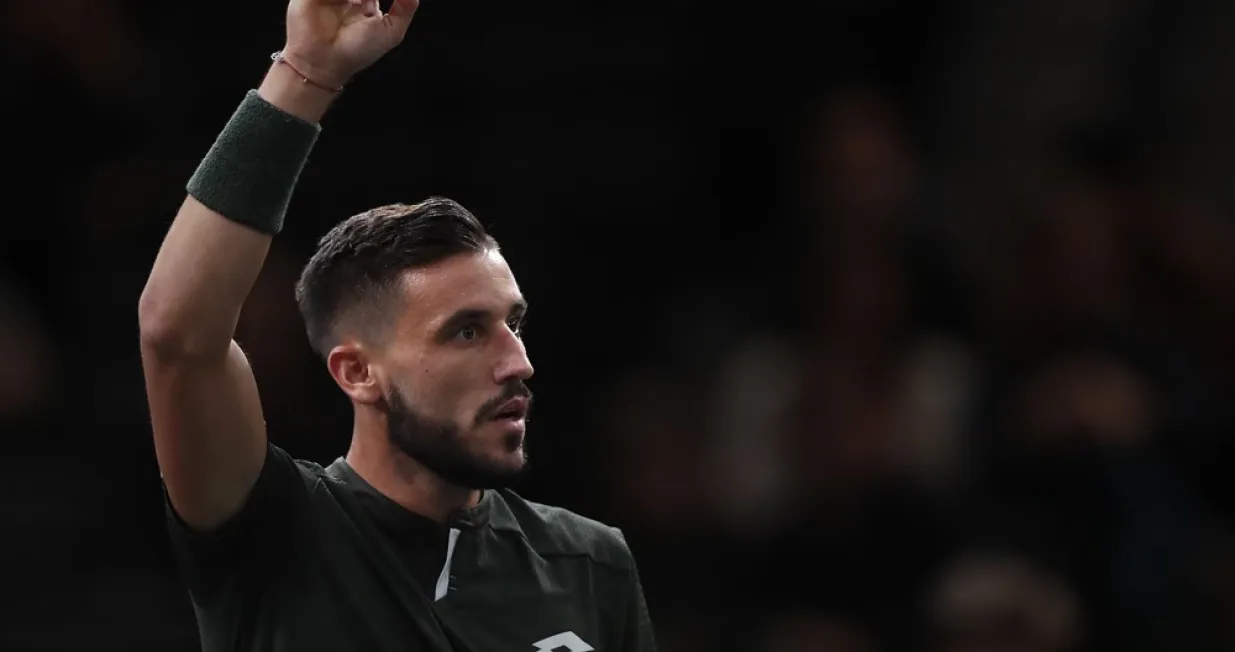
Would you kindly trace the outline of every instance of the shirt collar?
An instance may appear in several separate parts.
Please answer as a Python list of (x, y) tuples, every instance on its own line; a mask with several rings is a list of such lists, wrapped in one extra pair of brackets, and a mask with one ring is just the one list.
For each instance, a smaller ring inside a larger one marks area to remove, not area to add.
[(450, 516), (444, 525), (426, 516), (410, 510), (397, 503), (373, 487), (359, 475), (343, 457), (339, 457), (327, 469), (327, 473), (353, 493), (367, 509), (371, 512), (385, 525), (398, 532), (410, 534), (418, 533), (427, 534), (451, 528), (464, 530), (480, 528), (488, 524), (493, 507), (494, 491), (484, 489), (476, 506), (458, 510)]

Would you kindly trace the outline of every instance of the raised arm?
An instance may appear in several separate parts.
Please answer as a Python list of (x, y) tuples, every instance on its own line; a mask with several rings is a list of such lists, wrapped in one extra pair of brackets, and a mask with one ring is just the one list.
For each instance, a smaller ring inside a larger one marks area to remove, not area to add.
[(292, 189), (318, 134), (318, 124), (339, 88), (357, 72), (369, 66), (403, 39), (418, 0), (397, 0), (384, 14), (375, 0), (292, 0), (287, 11), (287, 43), (256, 92), (247, 95), (188, 184), (188, 193), (160, 249), (139, 304), (141, 351), (158, 462), (173, 509), (190, 526), (204, 531), (216, 528), (239, 510), (261, 472), (266, 450), (266, 431), (256, 384), (245, 356), (232, 339), (240, 312), (264, 261), (272, 237), (279, 231)]

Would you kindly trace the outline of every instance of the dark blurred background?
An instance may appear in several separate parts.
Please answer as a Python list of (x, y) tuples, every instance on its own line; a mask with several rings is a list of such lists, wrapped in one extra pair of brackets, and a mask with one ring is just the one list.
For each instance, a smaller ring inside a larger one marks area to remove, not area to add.
[[(537, 471), (522, 493), (622, 526), (638, 559), (663, 652), (1052, 652), (1235, 649), (1235, 502), (1224, 492), (1235, 466), (1235, 183), (1235, 3), (1216, 0), (884, 0), (610, 3), (425, 0), (404, 46), (352, 82), (331, 113), (238, 335), (255, 364), (274, 440), (297, 456), (327, 463), (346, 450), (350, 408), (308, 349), (291, 286), (317, 238), (339, 219), (379, 204), (447, 194), (493, 226), (533, 306), (528, 335), (539, 405), (529, 447)], [(197, 650), (192, 612), (169, 557), (138, 356), (136, 301), (188, 177), (246, 90), (258, 84), (283, 36), (284, 1), (234, 3), (0, 2), (6, 185), (0, 253), (0, 424), (3, 452), (0, 648), (8, 650)]]

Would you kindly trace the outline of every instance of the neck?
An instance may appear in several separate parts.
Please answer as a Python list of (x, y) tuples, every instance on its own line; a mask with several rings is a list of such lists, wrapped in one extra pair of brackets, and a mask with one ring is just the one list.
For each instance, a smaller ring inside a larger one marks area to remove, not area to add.
[(479, 490), (468, 489), (445, 481), (435, 473), (393, 446), (385, 433), (385, 424), (365, 425), (358, 414), (346, 460), (355, 472), (378, 492), (408, 510), (444, 523), (453, 512), (477, 505), (481, 495)]

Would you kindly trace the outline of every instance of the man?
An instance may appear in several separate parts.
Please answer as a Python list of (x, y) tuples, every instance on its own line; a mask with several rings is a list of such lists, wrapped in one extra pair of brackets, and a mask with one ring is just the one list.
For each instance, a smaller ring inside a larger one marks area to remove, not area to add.
[(384, 14), (374, 0), (292, 0), (287, 13), (287, 41), (258, 89), (248, 94), (188, 183), (188, 195), (158, 255), (140, 303), (141, 347), (157, 455), (165, 486), (173, 544), (196, 611), (204, 652), (265, 651), (644, 652), (655, 647), (633, 557), (617, 530), (557, 508), (532, 503), (503, 488), (525, 465), (523, 438), (531, 397), (525, 383), (533, 372), (519, 334), (526, 304), (494, 241), (467, 210), (447, 199), (378, 208), (346, 220), (325, 236), (296, 289), (311, 341), (354, 408), (354, 432), (347, 455), (325, 468), (290, 457), (267, 441), (259, 394), (245, 355), (231, 338), (239, 316), (329, 104), (344, 83), (402, 40), (418, 1), (396, 0)]

